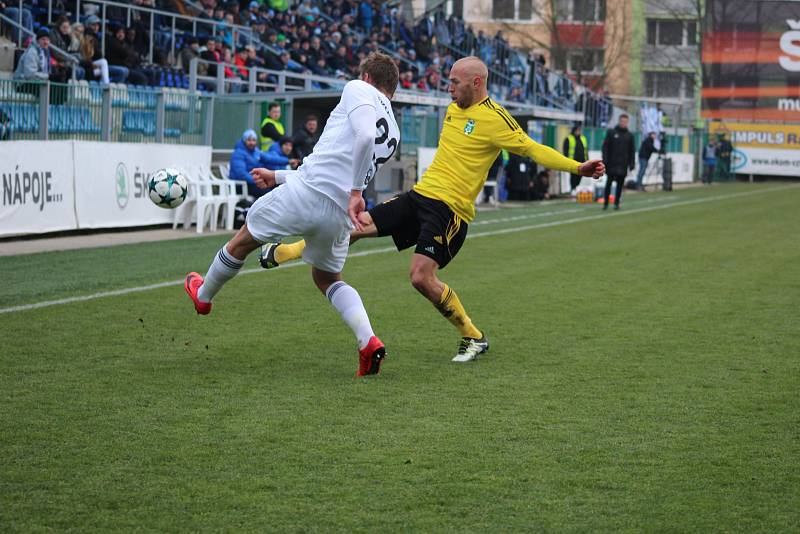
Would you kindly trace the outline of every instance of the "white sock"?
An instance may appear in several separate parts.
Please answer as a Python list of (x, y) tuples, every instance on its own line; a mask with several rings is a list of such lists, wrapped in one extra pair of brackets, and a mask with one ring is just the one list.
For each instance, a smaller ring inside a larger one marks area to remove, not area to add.
[(350, 327), (354, 333), (358, 341), (359, 349), (363, 349), (368, 343), (370, 339), (374, 334), (368, 316), (361, 299), (357, 291), (343, 281), (337, 281), (329, 287), (325, 295), (340, 314), (342, 318)]
[(226, 248), (224, 245), (215, 257), (204, 279), (204, 283), (200, 287), (198, 291), (198, 299), (203, 302), (210, 302), (223, 285), (237, 274), (245, 261), (237, 259), (227, 252)]

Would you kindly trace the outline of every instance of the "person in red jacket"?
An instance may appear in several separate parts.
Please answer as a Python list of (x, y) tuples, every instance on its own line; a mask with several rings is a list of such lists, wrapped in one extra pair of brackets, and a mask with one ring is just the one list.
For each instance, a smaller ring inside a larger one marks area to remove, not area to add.
[(237, 68), (231, 70), (240, 78), (244, 80), (249, 80), (249, 71), (247, 67), (247, 63), (249, 58), (249, 54), (247, 48), (240, 48), (237, 53), (234, 59), (234, 63)]

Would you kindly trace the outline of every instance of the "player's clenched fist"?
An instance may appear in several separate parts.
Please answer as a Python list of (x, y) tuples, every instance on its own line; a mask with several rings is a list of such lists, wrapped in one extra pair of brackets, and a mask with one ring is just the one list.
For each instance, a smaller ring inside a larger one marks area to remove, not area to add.
[(275, 171), (264, 168), (253, 168), (250, 172), (256, 186), (262, 189), (270, 188), (276, 186), (275, 175)]
[(365, 209), (365, 203), (362, 192), (357, 190), (352, 190), (349, 201), (348, 214), (353, 225), (357, 231), (363, 231), (363, 225), (360, 217)]
[(579, 168), (579, 174), (583, 176), (591, 177), (596, 179), (599, 178), (605, 174), (605, 166), (601, 160), (590, 160), (581, 164)]

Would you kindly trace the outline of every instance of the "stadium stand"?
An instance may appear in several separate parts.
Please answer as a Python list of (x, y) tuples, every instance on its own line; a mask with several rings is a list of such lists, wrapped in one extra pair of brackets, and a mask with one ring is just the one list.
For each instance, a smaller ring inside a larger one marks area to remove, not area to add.
[[(454, 61), (467, 55), (478, 55), (490, 66), (490, 90), (495, 98), (512, 102), (525, 102), (549, 108), (584, 112), (586, 125), (605, 126), (613, 110), (609, 99), (576, 84), (569, 78), (546, 68), (543, 58), (511, 48), (500, 32), (492, 37), (474, 32), (460, 17), (447, 16), (438, 8), (410, 22), (404, 21), (399, 10), (391, 4), (374, 2), (371, 10), (365, 10), (364, 5), (341, 0), (313, 3), (309, 0), (288, 7), (279, 2), (219, 3), (215, 0), (204, 0), (199, 4), (186, 0), (144, 0), (129, 4), (107, 0), (79, 1), (29, 0), (20, 3), (33, 14), (33, 31), (43, 26), (52, 27), (60, 15), (76, 23), (99, 19), (99, 57), (105, 57), (112, 27), (126, 27), (126, 44), (138, 52), (141, 66), (136, 68), (146, 76), (148, 86), (188, 90), (241, 92), (275, 90), (278, 77), (268, 72), (259, 72), (258, 84), (249, 83), (249, 71), (254, 68), (319, 76), (325, 78), (350, 79), (356, 74), (359, 60), (372, 50), (381, 50), (394, 56), (401, 70), (401, 87), (408, 90), (434, 94), (444, 91), (449, 70)], [(228, 83), (221, 87), (208, 79), (192, 87), (186, 60), (195, 57), (212, 62), (201, 66), (198, 75), (215, 79), (219, 62)], [(16, 37), (18, 49), (23, 49), (29, 39), (25, 31), (4, 16), (2, 25), (4, 36)], [(301, 86), (313, 90), (325, 90), (339, 86), (318, 80)], [(138, 124), (138, 114), (125, 114), (127, 125)], [(75, 68), (72, 75), (87, 73)], [(130, 131), (140, 131), (139, 126), (131, 126)], [(212, 49), (209, 40), (220, 44)]]

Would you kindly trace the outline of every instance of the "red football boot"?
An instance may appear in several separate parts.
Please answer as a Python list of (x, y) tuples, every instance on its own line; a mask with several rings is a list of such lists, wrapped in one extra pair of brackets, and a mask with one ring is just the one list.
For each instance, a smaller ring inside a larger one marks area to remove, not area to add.
[(191, 272), (186, 276), (184, 284), (185, 290), (192, 300), (194, 304), (195, 309), (198, 314), (205, 315), (210, 313), (213, 303), (200, 301), (197, 295), (199, 287), (203, 284), (203, 277), (199, 274), (195, 272)]
[(356, 376), (374, 375), (379, 373), (381, 364), (386, 355), (385, 346), (376, 336), (372, 336), (365, 348), (359, 350), (359, 368)]

